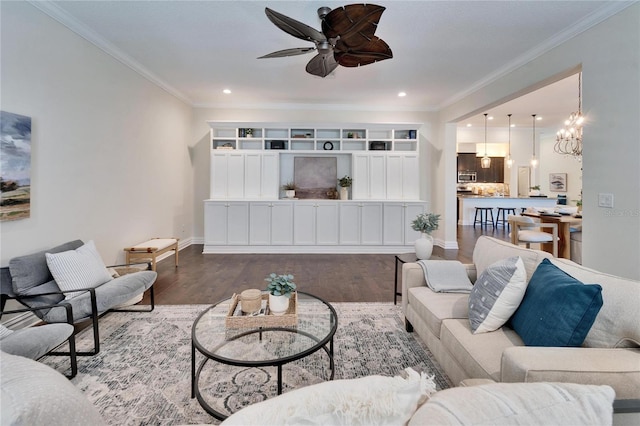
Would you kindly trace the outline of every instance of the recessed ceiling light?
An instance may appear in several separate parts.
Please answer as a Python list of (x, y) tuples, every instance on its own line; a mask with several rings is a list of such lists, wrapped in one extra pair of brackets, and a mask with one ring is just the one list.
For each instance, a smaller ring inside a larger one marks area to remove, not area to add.
[(231, 90), (229, 89), (224, 89), (223, 92), (225, 94), (231, 94)]
[(406, 92), (399, 92), (398, 95), (400, 97), (405, 97), (407, 95)]
[(472, 125), (473, 124), (469, 123), (465, 126), (468, 127), (472, 127)]
[(511, 127), (516, 127), (516, 125), (515, 124), (511, 124)]
[(488, 120), (492, 120), (495, 118), (492, 116), (488, 116)]
[(538, 116), (536, 118), (537, 122), (538, 121), (542, 120), (542, 117)]

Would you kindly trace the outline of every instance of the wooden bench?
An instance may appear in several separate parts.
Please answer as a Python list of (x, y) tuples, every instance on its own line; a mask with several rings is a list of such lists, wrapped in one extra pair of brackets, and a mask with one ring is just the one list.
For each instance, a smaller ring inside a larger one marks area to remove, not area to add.
[(152, 270), (156, 272), (156, 265), (157, 257), (169, 251), (173, 250), (175, 255), (175, 266), (178, 267), (178, 245), (179, 239), (175, 238), (155, 238), (125, 249), (126, 254), (126, 263), (130, 264), (132, 260), (143, 259), (150, 259), (151, 261)]

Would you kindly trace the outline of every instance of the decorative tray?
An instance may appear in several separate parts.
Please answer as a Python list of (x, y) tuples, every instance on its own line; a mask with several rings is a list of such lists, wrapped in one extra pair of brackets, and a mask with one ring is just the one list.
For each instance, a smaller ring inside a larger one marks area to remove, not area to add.
[(264, 293), (261, 295), (263, 303), (266, 307), (264, 314), (255, 315), (243, 313), (239, 306), (240, 302), (240, 298), (238, 294), (233, 294), (227, 315), (225, 319), (225, 324), (227, 328), (244, 328), (267, 327), (287, 327), (296, 326), (298, 322), (297, 301), (297, 293), (293, 292), (289, 300), (289, 306), (286, 312), (282, 315), (276, 315), (270, 314), (268, 299), (269, 293)]

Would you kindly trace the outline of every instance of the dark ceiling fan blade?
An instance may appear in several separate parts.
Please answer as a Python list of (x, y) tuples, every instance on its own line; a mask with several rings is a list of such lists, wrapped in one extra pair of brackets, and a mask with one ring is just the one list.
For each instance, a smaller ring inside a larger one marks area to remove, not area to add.
[(334, 57), (333, 52), (328, 54), (319, 54), (317, 55), (309, 61), (306, 67), (306, 71), (309, 73), (323, 78), (330, 74), (338, 65)]
[(322, 25), (323, 32), (328, 39), (339, 38), (347, 45), (352, 48), (357, 47), (367, 42), (374, 37), (377, 25), (386, 7), (370, 4), (354, 4), (332, 10), (323, 20)]
[(339, 51), (336, 45), (335, 60), (341, 65), (347, 67), (354, 67), (366, 65), (379, 61), (392, 58), (393, 56), (392, 52), (387, 43), (375, 36), (370, 42), (355, 49), (351, 49), (344, 51)]
[(265, 8), (265, 13), (269, 20), (274, 23), (277, 27), (291, 35), (300, 39), (314, 42), (319, 41), (326, 41), (326, 36), (319, 31), (303, 23), (284, 15), (269, 8)]
[(285, 57), (299, 55), (308, 53), (308, 52), (316, 50), (315, 47), (309, 47), (305, 48), (293, 48), (277, 51), (258, 57), (258, 59), (267, 58)]

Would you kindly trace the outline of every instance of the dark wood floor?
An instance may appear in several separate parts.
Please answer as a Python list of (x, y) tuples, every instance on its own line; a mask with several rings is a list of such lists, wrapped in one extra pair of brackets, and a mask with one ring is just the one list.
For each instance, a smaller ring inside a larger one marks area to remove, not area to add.
[[(395, 256), (391, 254), (208, 254), (202, 254), (203, 245), (192, 245), (180, 251), (180, 266), (175, 269), (173, 257), (162, 260), (157, 266), (158, 278), (154, 286), (156, 304), (212, 304), (249, 288), (265, 289), (266, 285), (264, 278), (271, 272), (293, 274), (299, 290), (311, 293), (331, 302), (393, 302)], [(446, 259), (459, 260), (464, 263), (470, 263), (476, 239), (483, 234), (491, 235), (497, 238), (508, 239), (502, 227), (497, 230), (458, 226), (458, 250), (445, 250), (434, 246), (434, 254)]]

